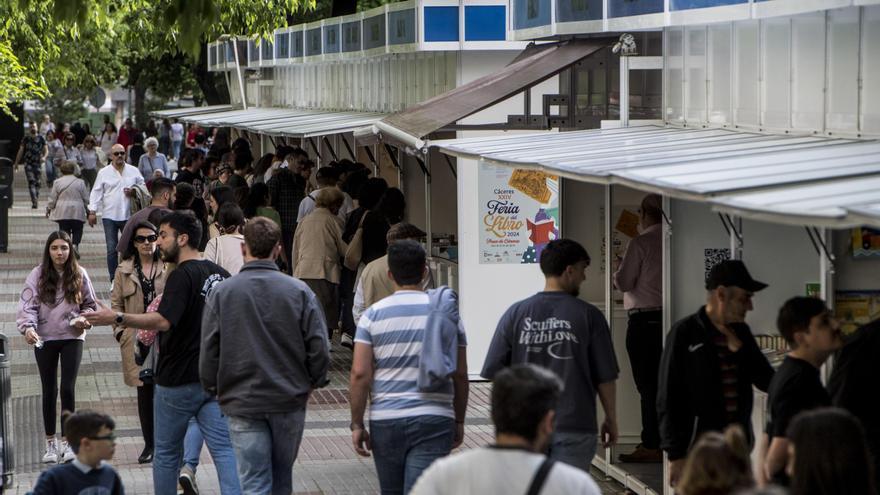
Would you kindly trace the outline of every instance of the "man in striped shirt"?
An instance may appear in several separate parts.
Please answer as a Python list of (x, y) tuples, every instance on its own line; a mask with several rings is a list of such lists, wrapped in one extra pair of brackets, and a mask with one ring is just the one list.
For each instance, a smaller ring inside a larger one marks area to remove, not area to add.
[[(390, 245), (388, 249), (389, 276), (396, 292), (370, 307), (360, 319), (356, 331), (350, 390), (352, 443), (357, 453), (363, 456), (373, 454), (382, 494), (404, 494), (409, 492), (422, 472), (436, 459), (444, 456), (462, 443), (469, 386), (467, 372), (465, 334), (459, 318), (457, 368), (447, 385), (438, 392), (422, 393), (417, 386), (421, 349), (430, 308), (428, 295), (422, 289), (422, 281), (427, 275), (426, 254), (417, 241), (405, 240)], [(366, 429), (364, 418), (368, 392), (370, 394), (370, 429)]]

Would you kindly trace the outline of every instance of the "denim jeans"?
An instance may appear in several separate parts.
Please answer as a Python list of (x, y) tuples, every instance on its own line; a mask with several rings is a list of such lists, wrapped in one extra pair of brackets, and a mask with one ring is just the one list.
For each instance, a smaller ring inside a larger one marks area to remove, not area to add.
[(172, 153), (173, 157), (175, 160), (179, 160), (181, 151), (182, 144), (183, 140), (172, 140)]
[(199, 428), (197, 420), (195, 417), (189, 419), (184, 441), (183, 464), (190, 467), (194, 474), (199, 464), (200, 455), (204, 442), (204, 438)]
[(221, 494), (226, 495), (236, 495), (241, 493), (234, 452), (230, 441), (227, 420), (221, 413), (217, 399), (204, 392), (199, 382), (175, 387), (155, 386), (154, 410), (155, 446), (153, 465), (154, 494), (159, 495), (177, 495), (177, 482), (182, 461), (184, 439), (190, 418), (195, 417), (201, 431), (205, 438), (208, 448), (217, 470)]
[(560, 461), (580, 469), (589, 473), (591, 464), (597, 448), (597, 434), (593, 433), (570, 431), (555, 431), (552, 438), (548, 454), (552, 459)]
[(290, 495), (293, 491), (293, 464), (297, 456), (303, 434), (306, 411), (303, 409), (299, 411), (284, 413), (267, 413), (254, 416), (229, 416), (229, 428), (233, 446), (235, 450), (243, 495)]
[(113, 281), (116, 269), (118, 265), (118, 255), (117, 250), (119, 237), (126, 224), (126, 220), (113, 220), (104, 218), (102, 221), (104, 230), (107, 253), (107, 263), (110, 280)]
[(373, 455), (382, 495), (408, 494), (423, 471), (429, 467), (436, 459), (449, 455), (454, 440), (455, 426), (453, 418), (438, 416), (417, 416), (408, 418), (370, 421), (370, 431)]

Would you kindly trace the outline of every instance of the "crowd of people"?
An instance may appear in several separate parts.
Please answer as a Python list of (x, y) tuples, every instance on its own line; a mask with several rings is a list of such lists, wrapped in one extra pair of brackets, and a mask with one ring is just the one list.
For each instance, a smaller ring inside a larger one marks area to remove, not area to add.
[[(33, 350), (40, 373), (46, 442), (44, 462), (66, 463), (42, 474), (34, 493), (80, 493), (86, 482), (122, 494), (120, 477), (104, 462), (113, 456), (113, 420), (95, 411), (76, 411), (74, 391), (84, 340), (92, 326), (110, 325), (121, 349), (123, 381), (135, 388), (144, 446), (138, 462), (152, 463), (155, 494), (198, 493), (195, 474), (203, 444), (211, 451), (222, 493), (292, 493), (292, 467), (302, 441), (309, 395), (327, 384), (331, 353), (336, 345), (353, 348), (349, 385), (351, 446), (358, 455), (373, 457), (382, 494), (525, 493), (600, 493), (588, 472), (597, 449), (618, 443), (616, 383), (619, 370), (607, 321), (600, 310), (578, 297), (591, 259), (585, 248), (570, 238), (551, 241), (538, 261), (545, 280), (543, 290), (507, 308), (497, 325), (480, 375), (492, 381), (491, 408), (496, 444), (449, 456), (464, 440), (469, 390), (466, 334), (453, 290), (434, 286), (419, 228), (405, 222), (406, 198), (361, 164), (342, 160), (317, 169), (303, 149), (280, 144), (273, 153), (255, 158), (246, 139), (230, 141), (222, 131), (183, 147), (183, 131), (163, 123), (156, 140), (124, 125), (108, 148), (110, 163), (97, 171), (90, 194), (67, 159), (53, 187), (73, 188), (72, 196), (56, 195), (49, 215), (60, 227), (47, 238), (42, 261), (26, 278), (16, 324)], [(660, 231), (664, 216), (659, 196), (647, 195), (640, 206), (640, 229), (613, 275), (629, 315), (626, 346), (641, 400), (642, 444), (620, 458), (627, 462), (659, 462), (667, 454), (671, 482), (678, 494), (693, 495), (784, 492), (794, 494), (875, 494), (880, 415), (870, 382), (877, 375), (878, 323), (864, 327), (846, 344), (832, 313), (819, 298), (793, 297), (780, 308), (776, 326), (791, 350), (778, 370), (773, 370), (745, 321), (755, 295), (768, 285), (753, 279), (742, 260), (721, 261), (707, 273), (705, 305), (674, 324), (663, 345)], [(111, 287), (109, 307), (97, 300), (87, 271), (78, 264), (76, 247), (83, 231), (65, 228), (64, 217), (82, 214), (91, 226), (102, 217)], [(752, 431), (753, 388), (768, 392), (768, 424), (760, 431)], [(834, 352), (839, 352), (827, 389), (820, 379), (820, 368)], [(61, 437), (56, 440), (58, 363), (61, 367)], [(170, 178), (164, 151), (169, 148), (179, 168)], [(753, 467), (749, 454), (757, 442), (759, 463)], [(34, 123), (29, 140), (42, 136)]]

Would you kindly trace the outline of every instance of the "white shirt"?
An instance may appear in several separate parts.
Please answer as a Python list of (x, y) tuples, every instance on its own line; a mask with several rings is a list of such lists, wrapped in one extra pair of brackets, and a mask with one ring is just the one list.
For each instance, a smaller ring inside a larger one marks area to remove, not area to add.
[[(414, 495), (450, 495), (469, 494), (492, 495), (525, 494), (535, 474), (544, 460), (544, 455), (517, 449), (499, 449), (484, 447), (441, 458), (434, 462), (420, 477), (410, 493)], [(585, 472), (561, 462), (555, 462), (539, 494), (544, 495), (600, 495), (600, 490), (591, 477)]]
[(243, 235), (239, 234), (225, 234), (212, 238), (207, 244), (204, 253), (204, 258), (217, 264), (226, 270), (232, 275), (238, 274), (244, 263), (241, 247), (244, 241)]
[[(301, 202), (298, 208), (297, 223), (298, 223), (316, 208), (316, 202), (313, 196), (319, 191), (314, 191), (314, 192), (306, 196)], [(343, 191), (344, 198), (343, 205), (341, 206), (337, 216), (344, 221), (345, 221), (349, 213), (354, 210), (353, 201), (349, 195)]]
[(171, 124), (171, 137), (172, 141), (180, 141), (183, 139), (184, 131), (184, 127), (180, 122)]
[(98, 213), (105, 219), (120, 221), (127, 220), (130, 216), (130, 198), (124, 194), (124, 190), (137, 184), (145, 186), (145, 182), (138, 168), (126, 163), (120, 175), (115, 166), (111, 164), (101, 169), (98, 174), (90, 196), (89, 211)]

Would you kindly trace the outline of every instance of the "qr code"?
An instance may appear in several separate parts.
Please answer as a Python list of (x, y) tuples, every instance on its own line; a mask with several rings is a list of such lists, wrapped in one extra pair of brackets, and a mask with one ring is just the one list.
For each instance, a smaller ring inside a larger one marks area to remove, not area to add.
[(704, 250), (704, 280), (707, 280), (711, 269), (720, 262), (731, 259), (731, 253), (729, 248), (708, 248)]

